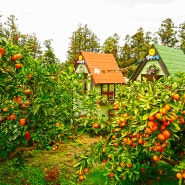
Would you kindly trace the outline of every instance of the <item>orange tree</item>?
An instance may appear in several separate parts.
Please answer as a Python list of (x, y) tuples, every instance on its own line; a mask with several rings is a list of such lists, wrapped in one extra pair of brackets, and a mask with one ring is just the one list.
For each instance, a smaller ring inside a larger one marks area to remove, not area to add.
[(1, 38), (0, 43), (0, 149), (1, 147), (0, 156), (0, 160), (12, 157), (24, 150), (31, 150), (37, 147), (43, 148), (54, 142), (62, 140), (62, 137), (69, 134), (75, 123), (75, 113), (81, 109), (73, 109), (78, 102), (73, 100), (78, 99), (80, 102), (81, 92), (81, 86), (78, 82), (78, 75), (74, 73), (72, 66), (62, 71), (60, 63), (45, 64), (37, 59), (34, 59), (26, 48), (18, 44), (14, 44), (11, 40)]
[(185, 96), (184, 92), (185, 88), (185, 74), (178, 73), (173, 77), (166, 78), (164, 77), (153, 83), (145, 81), (136, 81), (120, 87), (117, 91), (116, 104), (120, 106), (117, 111), (117, 115), (110, 120), (111, 124), (109, 124), (111, 130), (105, 139), (102, 138), (100, 142), (95, 143), (93, 147), (88, 149), (87, 152), (82, 155), (78, 163), (74, 166), (78, 172), (76, 176), (80, 182), (85, 179), (84, 169), (98, 163), (105, 163), (105, 176), (107, 176), (107, 184), (119, 184), (125, 180), (142, 183), (153, 179), (159, 178), (161, 174), (167, 175), (168, 172), (166, 168), (170, 166), (173, 170), (168, 173), (175, 176), (175, 172), (180, 183), (184, 177), (185, 178), (184, 144), (185, 121), (184, 122), (185, 108)]

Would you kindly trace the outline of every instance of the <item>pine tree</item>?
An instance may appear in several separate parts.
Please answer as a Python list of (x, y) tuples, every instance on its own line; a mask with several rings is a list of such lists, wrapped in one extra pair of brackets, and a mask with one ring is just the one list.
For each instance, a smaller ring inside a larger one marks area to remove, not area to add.
[(67, 58), (66, 65), (74, 63), (75, 59), (76, 60), (78, 54), (82, 49), (82, 51), (95, 52), (99, 52), (100, 50), (100, 45), (98, 37), (86, 26), (88, 25), (83, 26), (80, 24), (77, 30), (73, 32), (71, 37), (70, 38), (69, 50), (67, 52)]
[(162, 45), (170, 47), (176, 47), (176, 45), (178, 42), (177, 38), (177, 34), (176, 27), (173, 22), (172, 19), (168, 18), (166, 20), (162, 21), (161, 27), (159, 29), (157, 33), (159, 36), (159, 41)]

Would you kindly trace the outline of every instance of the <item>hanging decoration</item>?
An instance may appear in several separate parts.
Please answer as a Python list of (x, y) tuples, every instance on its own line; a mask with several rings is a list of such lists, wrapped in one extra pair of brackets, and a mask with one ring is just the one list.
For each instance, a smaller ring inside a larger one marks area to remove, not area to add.
[(158, 74), (156, 73), (160, 70), (159, 69), (155, 64), (151, 64), (150, 66), (146, 68), (146, 71), (148, 75), (153, 75)]

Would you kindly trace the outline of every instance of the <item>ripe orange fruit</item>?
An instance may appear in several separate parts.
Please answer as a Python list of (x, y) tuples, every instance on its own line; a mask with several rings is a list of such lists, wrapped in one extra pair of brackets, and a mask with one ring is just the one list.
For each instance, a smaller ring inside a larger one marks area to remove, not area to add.
[(122, 127), (126, 126), (126, 122), (121, 122), (120, 125), (120, 127)]
[(148, 119), (151, 121), (154, 121), (155, 117), (154, 115), (149, 115)]
[(160, 108), (159, 112), (163, 115), (167, 114), (166, 113), (166, 109), (163, 107), (161, 108)]
[(19, 121), (21, 126), (24, 126), (26, 122), (26, 118), (21, 118), (23, 119), (19, 119), (21, 120)]
[(95, 128), (99, 128), (100, 125), (98, 123), (94, 123), (91, 125)]
[(84, 172), (80, 170), (78, 172), (79, 177), (80, 176), (84, 175)]
[(84, 176), (82, 175), (79, 176), (79, 181), (83, 181), (84, 180)]
[(144, 144), (144, 141), (141, 139), (139, 139), (138, 142), (140, 144)]
[(124, 166), (124, 163), (122, 162), (120, 162), (119, 166), (122, 167)]
[(23, 58), (22, 54), (16, 54), (16, 58), (18, 59), (22, 59)]
[(60, 126), (60, 123), (58, 122), (56, 122), (55, 126), (58, 127)]
[(87, 167), (85, 168), (84, 169), (84, 173), (88, 173), (89, 169)]
[(123, 142), (127, 143), (128, 142), (128, 138), (126, 137), (124, 137), (123, 140)]
[(127, 164), (127, 166), (128, 168), (132, 168), (133, 166), (133, 164), (131, 163), (129, 164)]
[(112, 139), (115, 140), (116, 138), (115, 134), (114, 136), (113, 134)]
[(164, 108), (166, 111), (170, 111), (171, 110), (171, 106), (169, 104), (165, 104), (164, 107)]
[(22, 64), (18, 63), (16, 63), (15, 66), (16, 69), (20, 69), (22, 66)]
[(121, 122), (121, 120), (117, 119), (116, 122), (118, 124), (122, 123)]
[(158, 133), (157, 138), (162, 141), (166, 139), (164, 135), (163, 134), (159, 134)]
[(113, 178), (114, 176), (114, 172), (111, 172), (109, 175), (110, 178)]
[(151, 128), (147, 127), (145, 130), (146, 133), (151, 134), (152, 132)]
[(8, 108), (6, 106), (4, 109), (3, 107), (3, 112), (7, 112)]
[(185, 179), (185, 172), (182, 173), (182, 178)]
[(155, 155), (153, 156), (153, 160), (157, 162), (158, 160), (159, 162), (159, 157)]
[(1, 47), (0, 50), (1, 55), (4, 56), (5, 54), (4, 48)]
[(182, 179), (182, 174), (179, 172), (177, 172), (176, 175), (177, 179)]
[(116, 141), (114, 144), (115, 147), (118, 147), (118, 143)]
[(88, 173), (89, 171), (89, 169), (88, 168), (84, 168), (84, 173)]
[(155, 115), (155, 117), (157, 120), (161, 120), (162, 116), (161, 113), (157, 112)]
[(172, 95), (172, 98), (175, 100), (179, 100), (180, 98), (179, 94), (175, 93)]
[(29, 95), (31, 93), (30, 89), (26, 89), (25, 92), (25, 94)]
[(15, 114), (11, 114), (9, 117), (10, 120), (14, 120), (16, 118)]
[(163, 129), (162, 134), (165, 138), (166, 139), (168, 139), (170, 136), (171, 135), (169, 130), (164, 130)]

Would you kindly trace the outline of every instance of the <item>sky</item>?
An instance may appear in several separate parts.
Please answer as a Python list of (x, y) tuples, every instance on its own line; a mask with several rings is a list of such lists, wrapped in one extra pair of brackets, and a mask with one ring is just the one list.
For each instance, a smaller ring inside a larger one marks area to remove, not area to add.
[(100, 40), (101, 45), (109, 37), (116, 33), (120, 36), (120, 42), (123, 43), (126, 35), (134, 35), (141, 26), (145, 31), (149, 31), (155, 33), (160, 27), (162, 22), (170, 17), (176, 26), (185, 22), (185, 0), (105, 0), (33, 0), (0, 0), (0, 15), (4, 16), (0, 20), (1, 22), (5, 22), (8, 16), (13, 15), (17, 18), (16, 23), (20, 32), (23, 34), (31, 34), (35, 33), (40, 43), (43, 43), (44, 40), (52, 39), (52, 46), (56, 55), (61, 61), (65, 61), (67, 57), (67, 52), (72, 34), (73, 32), (77, 30), (80, 23), (83, 27), (86, 23), (88, 27)]

